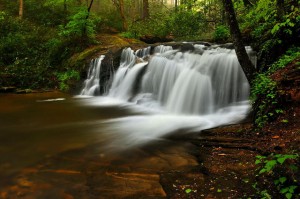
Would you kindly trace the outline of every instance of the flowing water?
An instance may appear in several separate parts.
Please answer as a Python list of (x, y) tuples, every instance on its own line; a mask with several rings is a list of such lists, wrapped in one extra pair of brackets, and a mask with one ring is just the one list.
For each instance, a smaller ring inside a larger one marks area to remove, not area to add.
[[(142, 115), (116, 118), (106, 121), (109, 131), (120, 134), (121, 139), (114, 140), (111, 144), (115, 146), (123, 146), (124, 148), (145, 143), (149, 141), (159, 139), (164, 136), (180, 129), (185, 129), (185, 131), (197, 131), (226, 124), (235, 123), (243, 119), (247, 114), (250, 107), (248, 100), (249, 94), (249, 84), (239, 64), (234, 50), (217, 47), (208, 48), (203, 45), (194, 45), (195, 50), (192, 52), (182, 52), (175, 50), (170, 46), (165, 46), (161, 45), (154, 48), (152, 55), (150, 48), (141, 49), (134, 52), (130, 47), (123, 50), (121, 57), (120, 65), (113, 77), (109, 91), (101, 97), (93, 97), (87, 106), (93, 105), (100, 106), (112, 105), (117, 102), (118, 105), (125, 106), (132, 110), (142, 113)], [(245, 48), (254, 64), (256, 63), (256, 57), (250, 47)]]
[(8, 176), (16, 172), (25, 167), (38, 162), (47, 157), (64, 151), (79, 148), (108, 138), (110, 138), (101, 132), (101, 120), (123, 115), (127, 115), (126, 111), (119, 110), (108, 107), (103, 107), (101, 111), (94, 108), (81, 106), (81, 99), (74, 99), (70, 96), (60, 93), (51, 93), (29, 94), (25, 95), (7, 94), (0, 95), (0, 172), (0, 176), (4, 175)]
[[(167, 136), (175, 132), (181, 134), (193, 132), (226, 124), (235, 123), (245, 118), (250, 107), (248, 101), (249, 85), (239, 65), (234, 50), (219, 48), (206, 49), (203, 45), (195, 45), (195, 52), (181, 52), (169, 46), (159, 46), (152, 50), (154, 54), (150, 55), (151, 49), (147, 48), (135, 52), (129, 48), (123, 50), (119, 68), (114, 74), (108, 91), (100, 96), (100, 83), (106, 86), (107, 82), (100, 82), (101, 66), (104, 55), (92, 61), (87, 77), (80, 95), (74, 97), (64, 94), (54, 92), (22, 95), (10, 94), (0, 94), (0, 164), (0, 186), (6, 186), (14, 181), (13, 177), (29, 166), (42, 164), (45, 159), (49, 159), (67, 151), (72, 151), (76, 154), (77, 149), (84, 149), (88, 146), (96, 145), (97, 149), (91, 151), (96, 157), (109, 151), (118, 153), (151, 143), (169, 143)], [(142, 168), (153, 168), (154, 173), (161, 169), (171, 167), (169, 162), (162, 164), (147, 162)], [(110, 165), (118, 165), (123, 169), (123, 163), (129, 160), (125, 156), (119, 158), (118, 162), (114, 162), (107, 156)], [(138, 152), (137, 159), (130, 159), (137, 162), (146, 154)], [(115, 189), (115, 184), (106, 185)], [(100, 175), (107, 177), (107, 171)], [(180, 154), (176, 148), (174, 154)], [(247, 48), (249, 55), (252, 49)], [(149, 161), (154, 159), (149, 157)], [(108, 191), (108, 195), (113, 193)]]

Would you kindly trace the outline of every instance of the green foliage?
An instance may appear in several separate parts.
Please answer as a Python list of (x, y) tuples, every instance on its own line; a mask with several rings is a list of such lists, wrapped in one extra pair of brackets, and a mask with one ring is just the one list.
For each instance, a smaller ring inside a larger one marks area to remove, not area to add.
[(70, 82), (75, 80), (79, 80), (80, 78), (79, 72), (74, 70), (67, 70), (69, 71), (58, 73), (56, 73), (57, 78), (59, 81), (59, 89), (63, 91), (67, 91), (69, 90), (69, 86)]
[(295, 26), (295, 25), (300, 23), (300, 12), (299, 8), (292, 5), (289, 12), (282, 17), (282, 20), (278, 21), (274, 26), (271, 31), (272, 34), (277, 34), (281, 32), (283, 32), (286, 34), (292, 35), (293, 33), (293, 29)]
[(99, 13), (97, 14), (102, 18), (101, 22), (101, 26), (102, 26), (109, 30), (111, 29), (115, 31), (121, 31), (122, 29), (122, 19), (120, 15), (116, 13), (116, 11), (112, 9), (105, 9)]
[(125, 38), (138, 38), (138, 35), (136, 35), (132, 32), (130, 31), (126, 31), (128, 32), (123, 32), (119, 35)]
[(270, 29), (276, 21), (276, 2), (272, 0), (259, 0), (256, 5), (250, 10), (246, 16), (246, 18), (244, 26), (249, 27), (254, 27), (253, 36), (256, 37), (260, 37), (265, 34), (270, 32), (269, 28)]
[(130, 24), (129, 29), (125, 36), (131, 38), (138, 38), (141, 36), (148, 35), (161, 37), (165, 37), (171, 34), (177, 38), (197, 37), (198, 35), (202, 34), (203, 30), (206, 25), (206, 21), (204, 16), (202, 12), (191, 10), (183, 9), (185, 8), (181, 7), (175, 12), (169, 9), (160, 9), (155, 12), (151, 12), (149, 18), (132, 21)]
[[(264, 73), (257, 75), (253, 82), (253, 85), (251, 89), (251, 96), (250, 98), (253, 104), (254, 110), (255, 108), (256, 116), (255, 123), (257, 127), (261, 128), (269, 121), (276, 118), (276, 117), (284, 112), (279, 106), (278, 98), (279, 100), (279, 94), (277, 90), (277, 86), (275, 81), (274, 81), (269, 77), (277, 70), (283, 68), (287, 65), (292, 62), (296, 59), (300, 57), (300, 47), (292, 47), (283, 55), (275, 62), (269, 67), (269, 70)], [(282, 120), (283, 123), (287, 123), (287, 120)]]
[(78, 38), (82, 37), (86, 37), (92, 39), (94, 38), (95, 34), (95, 29), (96, 25), (100, 20), (101, 19), (90, 16), (86, 8), (82, 7), (83, 8), (80, 8), (78, 12), (73, 15), (71, 15), (68, 23), (64, 26), (60, 26), (59, 36), (63, 36), (68, 38), (71, 37)]
[(274, 72), (279, 69), (283, 68), (293, 61), (298, 58), (300, 58), (300, 47), (292, 47), (283, 55), (279, 58), (279, 60), (272, 64), (268, 71), (269, 75), (270, 74)]
[(193, 191), (189, 188), (184, 191), (188, 194)]
[(275, 117), (283, 111), (279, 109), (275, 109), (278, 102), (277, 100), (278, 92), (277, 94), (276, 84), (268, 75), (264, 74), (258, 74), (255, 79), (254, 78), (253, 85), (251, 91), (251, 100), (254, 106), (254, 108), (256, 112), (256, 116), (255, 123), (257, 127), (261, 128), (271, 119)]
[(131, 36), (133, 38), (139, 38), (140, 36), (147, 35), (162, 37), (163, 37), (167, 36), (170, 32), (169, 25), (170, 27), (169, 13), (167, 12), (158, 12), (150, 15), (150, 17), (144, 20), (140, 20), (132, 22), (129, 26), (129, 30), (127, 34)]
[[(43, 5), (48, 1), (44, 0), (38, 5), (33, 3), (35, 0), (24, 1), (30, 3), (31, 7), (26, 9), (26, 17), (22, 20), (13, 16), (8, 12), (0, 11), (0, 58), (1, 74), (9, 78), (4, 78), (0, 83), (1, 86), (9, 86), (13, 85), (23, 88), (28, 88), (55, 87), (57, 83), (54, 73), (56, 71), (65, 70), (57, 68), (62, 66), (64, 61), (87, 46), (93, 38), (95, 26), (100, 21), (92, 15), (87, 19), (87, 8), (84, 6), (75, 6), (73, 10), (67, 13), (70, 17), (55, 16), (55, 11), (52, 13), (54, 17), (49, 17), (48, 21), (57, 17), (63, 20), (58, 23), (66, 23), (66, 25), (61, 24), (62, 29), (58, 29), (58, 26), (52, 27), (46, 21), (39, 23), (34, 23), (33, 15), (30, 9), (35, 9), (38, 15), (44, 13), (36, 7), (40, 6), (49, 9), (57, 9), (57, 5)], [(44, 10), (46, 14), (51, 14), (46, 10)]]
[(206, 26), (203, 14), (200, 12), (195, 11), (191, 10), (180, 9), (175, 13), (171, 16), (170, 23), (170, 27), (174, 36), (177, 37), (181, 37), (197, 35), (204, 28), (205, 24)]
[[(299, 1), (284, 1), (284, 8), (277, 6), (277, 1), (271, 0), (258, 0), (255, 5), (250, 8), (248, 13), (243, 16), (243, 22), (242, 26), (245, 32), (250, 31), (249, 37), (251, 35), (257, 49), (259, 49), (258, 57), (261, 63), (260, 66), (262, 71), (266, 70), (265, 66), (266, 67), (275, 61), (277, 57), (281, 55), (291, 46), (296, 43), (299, 43), (300, 19), (300, 13), (299, 9), (300, 3)], [(279, 10), (282, 9), (282, 12)]]
[(213, 35), (213, 39), (217, 42), (224, 42), (228, 40), (230, 36), (230, 33), (228, 27), (223, 25), (218, 25), (220, 26), (217, 26)]
[[(268, 156), (256, 156), (255, 164), (259, 166), (258, 171), (258, 176), (263, 178), (263, 183), (257, 182), (254, 186), (260, 195), (264, 198), (273, 198), (271, 194), (281, 194), (285, 198), (290, 199), (294, 196), (296, 196), (296, 190), (299, 186), (295, 177), (295, 173), (297, 173), (299, 169), (297, 166), (296, 162), (300, 156), (297, 154), (272, 154)], [(277, 192), (270, 193), (263, 187), (270, 178), (271, 180), (271, 184), (277, 188)]]
[[(37, 25), (45, 26), (50, 27), (54, 27), (59, 25), (67, 21), (67, 18), (69, 13), (68, 11), (64, 11), (64, 0), (28, 0), (24, 0), (24, 19), (28, 20)], [(67, 0), (67, 4), (69, 5), (69, 0)], [(55, 1), (55, 3), (51, 3), (54, 2)]]
[(3, 74), (10, 77), (10, 81), (1, 81), (1, 85), (13, 85), (25, 88), (37, 88), (41, 86), (46, 87), (54, 86), (49, 81), (52, 77), (51, 72), (46, 70), (51, 70), (47, 59), (48, 51), (47, 47), (43, 44), (52, 36), (52, 32), (43, 26), (38, 26), (25, 20), (20, 20), (9, 15), (4, 12), (0, 12), (0, 64), (3, 68)]
[(54, 80), (55, 78), (49, 66), (45, 66), (41, 63), (33, 67), (28, 65), (24, 65), (20, 63), (17, 64), (3, 67), (3, 71), (9, 78), (9, 80), (4, 80), (0, 82), (3, 86), (17, 86), (21, 88), (30, 88), (35, 89), (43, 87), (44, 88), (52, 88), (56, 85)]

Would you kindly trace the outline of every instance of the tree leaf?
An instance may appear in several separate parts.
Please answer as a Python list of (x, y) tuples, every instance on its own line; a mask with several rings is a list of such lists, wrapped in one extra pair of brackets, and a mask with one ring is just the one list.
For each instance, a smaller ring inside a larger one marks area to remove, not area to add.
[(288, 193), (285, 194), (285, 195), (287, 199), (291, 199), (293, 195), (294, 194)]
[(261, 169), (259, 172), (259, 174), (265, 173), (266, 171), (266, 169)]
[(280, 193), (282, 193), (283, 194), (288, 192), (289, 191), (289, 187), (286, 187), (282, 189), (281, 188)]
[(275, 166), (277, 163), (277, 161), (275, 160), (271, 160), (267, 162), (265, 166), (267, 172), (271, 171)]
[(286, 177), (283, 177), (279, 178), (280, 183), (282, 184), (288, 179)]
[(192, 190), (191, 189), (186, 189), (185, 191), (188, 195)]
[(256, 160), (255, 163), (256, 165), (261, 163), (261, 160)]

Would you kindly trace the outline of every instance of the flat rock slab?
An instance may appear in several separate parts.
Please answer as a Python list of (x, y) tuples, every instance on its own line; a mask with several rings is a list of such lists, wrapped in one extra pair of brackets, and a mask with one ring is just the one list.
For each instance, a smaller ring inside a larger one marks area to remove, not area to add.
[(77, 198), (96, 199), (117, 198), (166, 198), (166, 194), (160, 183), (160, 176), (162, 172), (169, 172), (177, 169), (182, 170), (189, 166), (198, 164), (195, 157), (189, 154), (184, 146), (172, 146), (154, 149), (144, 148), (138, 148), (122, 152), (117, 152), (103, 153), (103, 151), (99, 151), (97, 145), (93, 145), (75, 150), (70, 150), (53, 157), (49, 157), (38, 164), (24, 169), (12, 178), (9, 185), (0, 188), (0, 198), (26, 198), (30, 199), (35, 198), (51, 199), (56, 198)]

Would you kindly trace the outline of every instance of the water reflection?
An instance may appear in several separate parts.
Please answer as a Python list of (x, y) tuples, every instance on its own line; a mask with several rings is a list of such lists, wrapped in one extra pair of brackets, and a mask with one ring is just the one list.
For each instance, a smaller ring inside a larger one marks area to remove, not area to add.
[(234, 123), (245, 117), (249, 107), (247, 102), (242, 103), (220, 110), (215, 114), (200, 116), (170, 115), (163, 110), (153, 109), (130, 103), (103, 97), (81, 98), (74, 98), (65, 94), (52, 92), (48, 93), (21, 95), (8, 94), (0, 96), (0, 178), (5, 179), (26, 167), (37, 164), (45, 159), (70, 150), (81, 149), (91, 146), (97, 146), (97, 153), (101, 159), (101, 154), (114, 153), (122, 153), (127, 150), (142, 146), (146, 144), (163, 143), (170, 143), (164, 138), (172, 133), (180, 131), (183, 137), (184, 133), (193, 132), (197, 132), (203, 129), (229, 123)]

